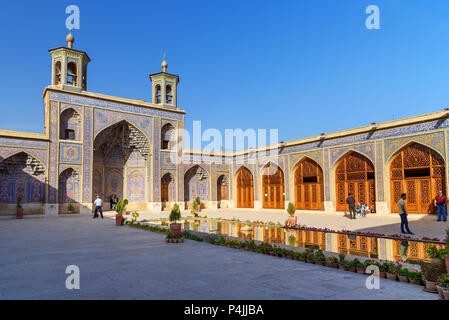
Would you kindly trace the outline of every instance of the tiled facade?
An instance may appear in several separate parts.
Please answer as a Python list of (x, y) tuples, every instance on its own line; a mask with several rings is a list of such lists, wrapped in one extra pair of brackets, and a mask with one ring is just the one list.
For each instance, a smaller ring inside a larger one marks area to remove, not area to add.
[[(164, 72), (151, 75), (153, 102), (120, 98), (93, 93), (77, 87), (71, 88), (65, 84), (53, 83), (44, 90), (45, 112), (45, 135), (0, 131), (0, 163), (22, 152), (37, 160), (45, 171), (44, 176), (36, 178), (14, 170), (0, 177), (0, 211), (13, 214), (18, 195), (22, 195), (26, 213), (53, 215), (64, 212), (67, 202), (77, 203), (80, 213), (91, 213), (93, 197), (98, 193), (107, 201), (110, 194), (115, 193), (120, 197), (129, 199), (131, 208), (153, 211), (158, 211), (176, 202), (185, 204), (186, 209), (195, 196), (199, 196), (206, 208), (235, 208), (237, 200), (236, 174), (243, 165), (253, 175), (254, 205), (255, 210), (262, 209), (263, 190), (262, 171), (268, 162), (276, 164), (283, 173), (285, 203), (295, 201), (294, 173), (298, 164), (306, 157), (316, 162), (323, 171), (324, 199), (324, 213), (334, 212), (336, 208), (335, 170), (341, 159), (350, 152), (361, 154), (371, 162), (375, 172), (375, 197), (377, 214), (386, 215), (390, 213), (391, 204), (390, 185), (390, 163), (398, 151), (412, 142), (425, 146), (436, 152), (444, 159), (447, 173), (449, 112), (442, 111), (407, 119), (394, 121), (285, 143), (281, 146), (269, 147), (275, 154), (268, 154), (261, 150), (249, 150), (240, 152), (211, 154), (199, 151), (176, 149), (164, 150), (161, 140), (169, 140), (183, 146), (184, 111), (177, 107), (177, 88), (179, 77)], [(149, 150), (149, 154), (140, 150), (145, 156), (131, 153), (127, 159), (122, 159), (112, 152), (103, 158), (94, 156), (96, 139), (106, 130), (123, 122), (140, 132)], [(62, 121), (61, 114), (73, 111), (81, 120), (76, 122)], [(85, 59), (81, 62), (87, 65), (85, 52), (72, 54), (71, 59)], [(69, 141), (64, 135), (66, 130), (75, 132), (75, 138)], [(164, 97), (168, 91), (170, 85), (174, 95), (168, 103)], [(77, 51), (67, 48), (57, 48), (57, 58), (67, 50)], [(175, 130), (168, 133), (162, 128), (169, 124)], [(158, 94), (159, 85), (167, 85)], [(97, 161), (103, 161), (104, 165), (96, 166)], [(52, 66), (53, 78), (56, 66)], [(164, 185), (168, 185), (168, 189), (163, 191)]]

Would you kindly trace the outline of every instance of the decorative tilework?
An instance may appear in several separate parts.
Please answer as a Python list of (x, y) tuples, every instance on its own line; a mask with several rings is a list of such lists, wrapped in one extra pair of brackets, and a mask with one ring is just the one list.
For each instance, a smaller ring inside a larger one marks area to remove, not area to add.
[(82, 157), (81, 159), (82, 154), (81, 145), (75, 144), (71, 144), (61, 143), (60, 146), (60, 154), (59, 156), (60, 162), (77, 163), (81, 163)]
[(324, 181), (325, 181), (324, 185), (325, 191), (325, 197), (326, 201), (330, 201), (330, 181), (329, 183), (330, 178), (329, 157), (329, 150), (327, 149), (325, 149), (324, 154)]
[(91, 165), (92, 149), (92, 145), (91, 141), (92, 137), (92, 120), (93, 122), (92, 108), (88, 107), (85, 107), (84, 118), (84, 158), (83, 191), (83, 201), (87, 203), (92, 201), (91, 188), (91, 180), (92, 170)]
[(155, 143), (153, 144), (154, 146), (154, 171), (153, 175), (154, 177), (153, 181), (154, 189), (154, 202), (159, 202), (160, 200), (160, 160), (159, 156), (160, 152), (160, 145), (159, 141), (160, 141), (161, 119), (159, 118), (155, 118), (154, 121), (154, 139)]
[(331, 158), (330, 163), (330, 168), (333, 168), (336, 162), (345, 154), (350, 151), (354, 151), (362, 154), (368, 158), (374, 165), (375, 161), (375, 156), (374, 145), (371, 141), (370, 143), (360, 144), (330, 149), (330, 154)]
[(161, 168), (176, 168), (176, 162), (175, 164), (176, 159), (176, 155), (175, 153), (167, 152), (161, 152)]
[(377, 168), (376, 172), (377, 190), (377, 197), (379, 201), (383, 201), (384, 197), (383, 183), (383, 179), (382, 152), (382, 147), (381, 142), (376, 142), (376, 162)]
[(94, 139), (101, 131), (110, 126), (124, 120), (128, 122), (137, 128), (147, 137), (152, 145), (152, 126), (153, 118), (144, 116), (134, 115), (123, 113), (111, 111), (107, 111), (100, 109), (94, 109)]
[(307, 157), (315, 161), (322, 167), (323, 167), (323, 152), (322, 150), (318, 150), (316, 151), (305, 153), (301, 153), (291, 154), (289, 155), (290, 165), (290, 170), (292, 170), (299, 162), (303, 160), (303, 158)]
[(134, 170), (129, 174), (128, 179), (128, 198), (130, 202), (143, 202), (144, 200), (145, 186), (145, 173), (142, 171), (145, 169), (136, 169), (138, 170)]
[(57, 187), (57, 169), (56, 171), (57, 165), (57, 134), (58, 106), (57, 102), (50, 102), (50, 138), (51, 144), (50, 142), (49, 165), (49, 178), (48, 176), (49, 181), (48, 202), (51, 203), (56, 203)]
[(436, 151), (446, 160), (444, 149), (444, 136), (443, 132), (438, 132), (430, 134), (404, 137), (403, 138), (384, 140), (385, 150), (385, 162), (387, 163), (395, 153), (407, 144), (411, 142), (415, 142), (420, 143), (427, 146)]
[(7, 158), (8, 158), (18, 153), (23, 152), (27, 153), (35, 157), (39, 160), (40, 160), (46, 169), (47, 171), (48, 167), (48, 151), (47, 149), (43, 150), (39, 149), (21, 148), (4, 147), (0, 147), (0, 162)]
[(75, 110), (81, 115), (82, 115), (82, 107), (78, 105), (63, 103), (61, 103), (60, 108), (59, 114), (60, 112), (60, 114), (67, 109), (71, 108)]
[(1, 137), (0, 140), (0, 145), (4, 145), (20, 147), (29, 147), (45, 149), (47, 150), (48, 146), (48, 142), (44, 141), (26, 140), (28, 139), (22, 138), (17, 138)]
[(100, 99), (94, 98), (83, 97), (64, 93), (55, 92), (51, 91), (50, 94), (50, 99), (51, 99), (84, 105), (113, 109), (119, 111), (123, 111), (159, 117), (170, 118), (178, 120), (183, 120), (183, 114), (179, 113), (155, 109), (147, 108), (126, 104), (122, 104)]

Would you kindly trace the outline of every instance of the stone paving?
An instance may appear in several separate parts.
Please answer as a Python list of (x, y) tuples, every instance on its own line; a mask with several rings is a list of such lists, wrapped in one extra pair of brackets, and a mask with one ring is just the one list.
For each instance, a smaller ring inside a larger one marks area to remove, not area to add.
[[(420, 287), (410, 284), (381, 280), (381, 289), (369, 291), (365, 286), (366, 276), (315, 265), (187, 240), (182, 244), (169, 244), (164, 242), (164, 235), (127, 227), (115, 227), (113, 218), (93, 219), (89, 217), (73, 216), (64, 217), (17, 220), (13, 219), (0, 221), (0, 299), (226, 299), (371, 299), (438, 299), (437, 295), (426, 293)], [(66, 277), (65, 270), (68, 265), (77, 265), (80, 269), (80, 290), (66, 290), (65, 285)]]
[[(381, 233), (387, 235), (400, 234), (400, 220), (399, 216), (379, 217), (372, 215), (352, 220), (345, 216), (335, 214), (327, 215), (316, 213), (308, 213), (303, 211), (295, 213), (298, 218), (298, 223), (312, 227), (324, 227), (335, 230), (343, 230), (343, 229), (355, 231)], [(252, 221), (257, 220), (268, 222), (269, 221), (285, 223), (288, 218), (288, 214), (282, 210), (265, 210), (261, 211), (247, 210), (237, 210), (221, 209), (219, 210), (205, 210), (201, 211), (200, 216), (227, 218), (230, 219), (234, 217), (244, 221), (248, 219)], [(447, 237), (445, 231), (449, 226), (449, 222), (440, 222), (436, 221), (436, 216), (414, 215), (409, 214), (409, 227), (413, 233), (418, 237), (426, 237), (444, 239)], [(152, 219), (169, 216), (169, 212), (163, 212), (158, 214), (150, 213), (141, 213), (139, 220), (146, 219)], [(191, 214), (187, 211), (183, 211), (182, 215), (187, 216)]]

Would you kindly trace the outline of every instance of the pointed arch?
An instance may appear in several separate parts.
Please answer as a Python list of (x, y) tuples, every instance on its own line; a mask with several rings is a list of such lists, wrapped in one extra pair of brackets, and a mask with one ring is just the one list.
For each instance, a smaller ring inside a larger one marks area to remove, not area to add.
[(161, 200), (163, 209), (167, 208), (167, 203), (169, 202), (173, 202), (175, 199), (175, 179), (173, 174), (169, 172), (167, 172), (162, 176), (161, 181)]
[(45, 184), (46, 170), (42, 162), (35, 157), (24, 151), (21, 151), (7, 157), (0, 161), (0, 203), (7, 204), (16, 203), (18, 198), (22, 199), (22, 203), (36, 203), (44, 201), (45, 193)]
[(130, 126), (131, 126), (140, 132), (145, 137), (151, 147), (151, 138), (148, 133), (145, 132), (144, 128), (147, 128), (143, 125), (139, 125), (137, 119), (131, 119), (131, 117), (125, 118), (122, 113), (114, 112), (108, 112), (114, 114), (114, 119), (110, 122), (107, 121), (109, 120), (104, 118), (107, 117), (103, 113), (96, 111), (94, 121), (95, 123), (99, 122), (101, 125), (94, 125), (94, 134), (93, 141), (101, 134), (112, 127), (122, 122), (126, 122)]
[(305, 156), (296, 164), (293, 171), (294, 175), (295, 207), (301, 210), (324, 210), (324, 192), (323, 171), (320, 165), (314, 160), (306, 156)]
[(263, 208), (268, 208), (285, 209), (285, 199), (284, 178), (284, 174), (282, 170), (278, 165), (271, 161), (270, 161), (261, 169), (262, 181), (262, 190)]
[(407, 211), (411, 213), (431, 214), (436, 212), (432, 202), (439, 191), (446, 192), (446, 178), (445, 160), (437, 151), (421, 143), (415, 142), (409, 142), (396, 152), (392, 157), (389, 164), (391, 212), (398, 212), (397, 203), (402, 192), (407, 194)]
[(59, 126), (60, 129), (59, 134), (59, 138), (63, 140), (74, 140), (78, 141), (81, 140), (81, 130), (82, 126), (81, 115), (78, 111), (71, 107), (69, 107), (62, 111), (60, 115), (60, 119)]
[(218, 206), (220, 209), (222, 202), (222, 201), (226, 201), (229, 200), (228, 193), (229, 195), (229, 180), (228, 175), (224, 174), (221, 174), (217, 179), (217, 196)]
[(254, 186), (253, 175), (249, 169), (246, 166), (242, 165), (238, 170), (235, 176), (235, 180), (237, 199), (237, 208), (254, 208)]
[(370, 209), (375, 209), (375, 197), (376, 193), (375, 188), (375, 167), (371, 160), (363, 154), (356, 151), (348, 151), (335, 165), (336, 198), (336, 205), (337, 211), (347, 211), (346, 200), (349, 194), (353, 195), (357, 202), (367, 203), (370, 207)]
[(197, 164), (188, 169), (185, 173), (184, 178), (184, 201), (193, 201), (197, 196), (203, 201), (209, 200), (209, 175), (208, 171), (201, 166)]
[(399, 152), (410, 145), (415, 144), (421, 145), (428, 148), (432, 150), (438, 154), (444, 159), (445, 159), (445, 155), (439, 150), (438, 150), (429, 144), (422, 141), (420, 141), (411, 137), (411, 138), (405, 141), (397, 146), (393, 147), (398, 151), (392, 152), (385, 159), (385, 163), (389, 164), (395, 156)]

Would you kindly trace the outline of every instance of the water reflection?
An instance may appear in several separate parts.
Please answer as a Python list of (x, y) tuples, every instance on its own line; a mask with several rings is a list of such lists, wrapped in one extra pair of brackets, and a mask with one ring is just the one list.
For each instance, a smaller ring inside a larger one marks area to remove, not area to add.
[[(184, 230), (189, 230), (225, 236), (229, 236), (249, 240), (256, 240), (276, 244), (280, 244), (305, 248), (312, 247), (316, 247), (329, 252), (348, 254), (364, 257), (378, 258), (386, 260), (399, 261), (411, 260), (414, 261), (431, 261), (427, 254), (427, 247), (433, 243), (421, 241), (416, 241), (398, 240), (385, 237), (366, 236), (351, 234), (310, 230), (291, 229), (275, 226), (257, 225), (238, 222), (223, 221), (214, 219), (194, 219), (188, 218), (181, 221)], [(167, 226), (171, 223), (166, 219), (160, 220), (151, 220), (149, 223)]]

